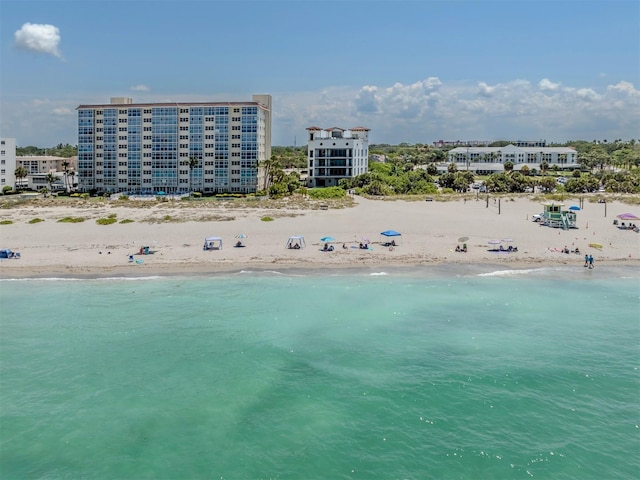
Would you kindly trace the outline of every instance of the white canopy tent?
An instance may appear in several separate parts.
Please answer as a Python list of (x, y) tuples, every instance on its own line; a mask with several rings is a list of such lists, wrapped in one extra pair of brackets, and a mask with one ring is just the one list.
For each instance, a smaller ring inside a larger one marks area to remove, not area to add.
[(289, 238), (287, 242), (286, 247), (289, 249), (298, 249), (303, 248), (306, 246), (304, 238), (302, 235), (294, 235)]
[(219, 237), (206, 237), (204, 241), (204, 243), (203, 250), (207, 251), (208, 250), (221, 250), (222, 248), (222, 239)]

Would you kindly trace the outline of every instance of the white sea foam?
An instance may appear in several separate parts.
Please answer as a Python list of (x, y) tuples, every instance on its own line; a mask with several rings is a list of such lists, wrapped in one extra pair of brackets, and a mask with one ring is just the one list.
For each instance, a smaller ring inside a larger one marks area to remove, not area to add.
[(476, 275), (480, 277), (501, 276), (506, 276), (527, 275), (532, 274), (565, 271), (569, 270), (565, 267), (542, 267), (544, 268), (525, 269), (501, 270), (490, 272), (483, 273)]
[(72, 277), (48, 277), (26, 278), (0, 278), (0, 282), (32, 282), (36, 281), (47, 282), (75, 282), (98, 281), (137, 281), (154, 280), (166, 278), (166, 277), (154, 275), (138, 277), (92, 277), (88, 278)]

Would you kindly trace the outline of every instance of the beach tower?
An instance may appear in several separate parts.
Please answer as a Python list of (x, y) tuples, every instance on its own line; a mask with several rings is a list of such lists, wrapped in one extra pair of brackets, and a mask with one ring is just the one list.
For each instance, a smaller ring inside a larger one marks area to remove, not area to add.
[(552, 202), (543, 204), (544, 210), (542, 220), (542, 224), (555, 228), (562, 228), (564, 229), (577, 228), (576, 223), (577, 216), (575, 211), (562, 209), (566, 205), (559, 203)]

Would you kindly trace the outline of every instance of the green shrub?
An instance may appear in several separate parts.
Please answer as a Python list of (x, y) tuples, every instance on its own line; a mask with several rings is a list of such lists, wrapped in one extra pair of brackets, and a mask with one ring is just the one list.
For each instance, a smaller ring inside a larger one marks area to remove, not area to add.
[(11, 192), (12, 188), (11, 186), (7, 185), (2, 188), (2, 193), (5, 194)]
[(261, 221), (265, 222), (269, 222), (274, 220), (273, 218), (268, 216), (265, 216), (261, 218)]
[(124, 201), (129, 200), (129, 196), (127, 195), (120, 195), (119, 198), (119, 200)]
[(124, 224), (133, 223), (134, 221), (135, 220), (128, 219), (124, 219), (119, 222), (120, 224)]
[(111, 217), (111, 216), (107, 218), (101, 218), (96, 220), (96, 223), (99, 225), (109, 225), (117, 222), (117, 220), (115, 217)]
[(27, 223), (32, 224), (34, 224), (39, 223), (44, 221), (43, 219), (37, 218), (33, 218)]
[(58, 223), (80, 223), (85, 221), (85, 218), (81, 217), (65, 217), (59, 220), (58, 219)]
[(326, 188), (316, 188), (308, 189), (307, 193), (310, 198), (315, 199), (339, 199), (345, 197), (346, 193), (345, 190), (340, 187), (328, 187)]
[(200, 198), (202, 197), (202, 193), (200, 192), (193, 192), (192, 191), (191, 196), (195, 198)]
[(80, 194), (80, 197), (84, 199), (89, 198), (90, 198), (90, 194), (88, 193), (84, 193)]
[(9, 225), (14, 223), (13, 221), (9, 220), (2, 220), (1, 222), (0, 220), (0, 225)]

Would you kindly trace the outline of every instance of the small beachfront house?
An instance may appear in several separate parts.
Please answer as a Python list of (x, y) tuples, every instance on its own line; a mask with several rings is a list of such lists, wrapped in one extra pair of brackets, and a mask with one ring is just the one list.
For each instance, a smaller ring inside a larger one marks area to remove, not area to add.
[(563, 209), (564, 204), (551, 202), (543, 204), (544, 210), (541, 222), (544, 225), (556, 228), (570, 229), (571, 228), (577, 228), (576, 223), (577, 216), (575, 211)]

